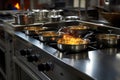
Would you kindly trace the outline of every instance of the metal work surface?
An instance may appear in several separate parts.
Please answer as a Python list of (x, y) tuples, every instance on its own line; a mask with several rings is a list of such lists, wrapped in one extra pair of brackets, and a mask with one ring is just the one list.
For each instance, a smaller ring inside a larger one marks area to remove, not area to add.
[[(35, 74), (40, 77), (33, 77), (35, 78), (39, 78), (47, 80), (119, 80), (120, 78), (120, 51), (119, 47), (117, 48), (101, 48), (103, 49), (98, 48), (82, 51), (78, 53), (68, 52), (70, 53), (65, 53), (58, 50), (36, 39), (31, 37), (32, 36), (27, 35), (21, 31), (15, 31), (17, 27), (13, 27), (15, 26), (10, 24), (6, 22), (4, 27), (6, 27), (5, 31), (9, 32), (10, 34), (14, 35), (15, 40), (14, 45), (15, 55), (13, 60), (17, 60), (15, 61), (13, 61), (24, 69), (23, 67), (26, 66), (28, 67), (26, 67), (29, 71), (26, 70), (26, 72), (30, 72), (32, 71)], [(41, 56), (37, 62), (29, 62), (27, 58), (30, 55), (26, 54), (23, 57), (20, 52), (20, 51), (26, 49), (28, 50), (31, 49), (33, 50), (29, 53), (36, 54), (36, 53), (40, 56)], [(101, 27), (105, 26), (102, 24), (102, 25), (100, 24), (87, 22), (82, 21), (85, 23), (93, 25), (97, 25), (97, 26)], [(108, 26), (107, 26), (107, 28), (118, 30), (120, 28), (116, 28)], [(38, 69), (38, 65), (40, 65), (39, 67), (41, 68), (42, 66), (43, 70)], [(28, 74), (32, 75), (29, 73), (28, 73)], [(51, 70), (48, 70), (49, 69)]]
[[(19, 32), (15, 32), (15, 35), (20, 38), (28, 42), (29, 43), (30, 43), (34, 46), (38, 47), (39, 49), (43, 51), (48, 55), (52, 56), (54, 59), (54, 60), (58, 61), (58, 63), (63, 65), (67, 67), (71, 71), (76, 72), (78, 75), (81, 74), (86, 76), (83, 76), (83, 79), (87, 80), (93, 78), (91, 79), (100, 80), (119, 80), (120, 78), (120, 62), (119, 64), (120, 58), (120, 49), (115, 48), (101, 49), (94, 50), (81, 52), (79, 53), (65, 54), (56, 50), (57, 49), (54, 49), (46, 45), (35, 39), (31, 38), (23, 33)], [(82, 76), (81, 77), (82, 79)]]

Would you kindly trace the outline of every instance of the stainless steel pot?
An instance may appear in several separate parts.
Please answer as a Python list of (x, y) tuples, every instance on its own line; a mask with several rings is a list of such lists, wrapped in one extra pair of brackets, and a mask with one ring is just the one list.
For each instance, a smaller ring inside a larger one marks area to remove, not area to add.
[(21, 25), (32, 24), (34, 23), (34, 15), (31, 13), (18, 13), (14, 15), (15, 19), (15, 24)]
[(32, 10), (34, 13), (35, 20), (34, 18), (36, 24), (37, 23), (40, 21), (39, 15), (40, 11), (39, 9), (38, 9), (34, 9)]
[(68, 26), (69, 30), (69, 33), (73, 34), (77, 36), (78, 34), (79, 38), (81, 36), (84, 36), (89, 30), (91, 28), (82, 24), (79, 25), (72, 26)]
[(79, 52), (87, 49), (88, 48), (88, 44), (81, 44), (77, 45), (65, 44), (57, 44), (57, 46), (60, 50), (70, 52)]
[(120, 35), (112, 34), (100, 34), (95, 37), (97, 37), (98, 43), (99, 43), (105, 46), (112, 47), (117, 46), (120, 42)]
[(48, 27), (44, 27), (40, 26), (42, 27), (38, 26), (28, 26), (30, 27), (25, 27), (24, 30), (27, 35), (38, 35), (42, 33), (44, 31), (48, 30)]
[(78, 16), (66, 16), (65, 19), (67, 21), (73, 21), (80, 20), (80, 17)]
[(27, 24), (33, 24), (35, 21), (35, 17), (33, 12), (28, 12), (27, 15)]
[(49, 20), (49, 18), (48, 20), (49, 10), (44, 9), (39, 11), (39, 16), (38, 16), (40, 21), (41, 21), (45, 22)]
[(63, 20), (61, 19), (63, 19), (61, 15), (52, 15), (49, 17), (49, 21), (52, 22), (58, 22)]
[(21, 13), (17, 14), (14, 15), (15, 19), (15, 24), (21, 25), (25, 25), (27, 22), (27, 15), (25, 14), (19, 14)]
[(66, 35), (63, 35), (63, 37), (58, 39), (57, 44), (57, 46), (60, 50), (70, 52), (79, 52), (87, 49), (89, 44), (90, 44), (90, 41), (87, 39), (83, 39), (74, 37), (68, 34), (64, 34)]
[(57, 42), (57, 39), (61, 37), (61, 34), (60, 34), (55, 31), (45, 31), (40, 34), (42, 35), (39, 35), (39, 39), (44, 42)]
[(53, 9), (53, 11), (52, 9), (49, 13), (49, 16), (54, 15), (61, 15), (61, 12), (64, 11), (60, 9), (58, 10)]

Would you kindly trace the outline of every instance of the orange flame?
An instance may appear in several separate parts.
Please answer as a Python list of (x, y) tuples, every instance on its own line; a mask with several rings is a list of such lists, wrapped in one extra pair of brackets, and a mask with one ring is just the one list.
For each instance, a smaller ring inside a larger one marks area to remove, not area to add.
[(19, 3), (17, 3), (13, 6), (16, 8), (19, 10), (20, 10), (20, 6)]

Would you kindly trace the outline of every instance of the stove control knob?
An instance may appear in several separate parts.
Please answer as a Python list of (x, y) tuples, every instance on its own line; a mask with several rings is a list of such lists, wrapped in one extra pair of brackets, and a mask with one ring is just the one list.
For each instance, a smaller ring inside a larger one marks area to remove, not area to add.
[(38, 70), (41, 71), (48, 71), (53, 69), (53, 65), (50, 61), (49, 63), (47, 62), (48, 63), (43, 63), (38, 65)]
[(30, 55), (31, 54), (31, 50), (29, 49), (22, 49), (21, 51), (20, 49), (20, 54), (23, 56)]
[(39, 59), (39, 55), (37, 54), (31, 54), (33, 55), (28, 55), (27, 58), (28, 61), (31, 62), (35, 61), (36, 63)]

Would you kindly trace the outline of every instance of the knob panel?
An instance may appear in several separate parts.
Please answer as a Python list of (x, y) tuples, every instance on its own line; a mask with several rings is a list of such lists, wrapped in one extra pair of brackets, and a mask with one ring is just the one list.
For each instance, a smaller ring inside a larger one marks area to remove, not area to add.
[(31, 49), (22, 49), (21, 51), (20, 49), (20, 54), (23, 56), (30, 55), (31, 53)]
[(38, 70), (41, 71), (48, 71), (53, 69), (53, 64), (50, 62), (46, 62), (48, 63), (42, 63), (38, 65)]
[(36, 63), (39, 59), (39, 55), (37, 54), (30, 54), (32, 55), (28, 55), (27, 58), (28, 61), (31, 62), (35, 61)]

